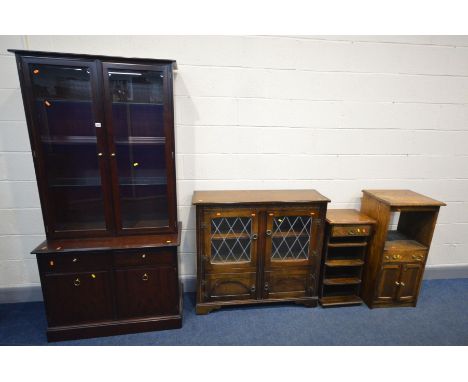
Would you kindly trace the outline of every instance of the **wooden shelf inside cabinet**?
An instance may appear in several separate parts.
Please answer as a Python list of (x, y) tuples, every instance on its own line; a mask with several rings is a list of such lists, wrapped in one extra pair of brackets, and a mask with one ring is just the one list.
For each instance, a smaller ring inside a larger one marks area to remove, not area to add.
[(252, 235), (248, 234), (240, 233), (221, 233), (217, 234), (212, 234), (211, 237), (212, 240), (216, 240), (243, 239), (251, 239)]
[(364, 260), (355, 259), (343, 260), (339, 259), (341, 260), (327, 260), (325, 261), (325, 265), (330, 267), (353, 266), (360, 266), (364, 264)]
[(326, 285), (353, 285), (361, 283), (361, 278), (356, 278), (350, 277), (348, 278), (327, 278), (323, 280), (323, 284)]
[(365, 247), (367, 246), (367, 242), (358, 242), (354, 243), (348, 242), (350, 243), (328, 243), (328, 247), (331, 248), (338, 248), (355, 247)]
[(359, 296), (362, 277), (362, 268), (365, 263), (365, 259), (369, 238), (371, 237), (375, 220), (355, 210), (341, 209), (327, 210), (326, 229), (326, 239), (323, 251), (320, 291), (320, 305), (325, 306), (341, 306), (362, 304), (362, 300)]

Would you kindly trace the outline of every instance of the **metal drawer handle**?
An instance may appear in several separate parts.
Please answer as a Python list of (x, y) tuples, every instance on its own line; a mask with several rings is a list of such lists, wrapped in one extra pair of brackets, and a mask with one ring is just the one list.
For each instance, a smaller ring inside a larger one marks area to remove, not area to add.
[(74, 282), (74, 286), (79, 287), (81, 283), (80, 279), (78, 278), (76, 278)]
[(148, 277), (147, 273), (144, 273), (143, 277), (142, 275), (142, 280), (144, 281), (148, 281), (149, 277)]
[(272, 231), (271, 230), (267, 230), (266, 232), (266, 236), (271, 236), (272, 235)]

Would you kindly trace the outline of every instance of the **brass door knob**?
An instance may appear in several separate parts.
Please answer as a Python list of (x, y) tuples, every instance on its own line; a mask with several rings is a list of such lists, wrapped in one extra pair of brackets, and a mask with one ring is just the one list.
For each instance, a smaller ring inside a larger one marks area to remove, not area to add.
[(272, 231), (271, 230), (267, 230), (266, 232), (266, 236), (271, 236), (272, 235)]
[(146, 258), (146, 254), (142, 254), (141, 257), (141, 258), (145, 259)]
[(250, 290), (252, 292), (250, 293), (255, 293), (256, 289), (255, 285), (254, 287), (253, 285)]
[(143, 277), (142, 275), (142, 280), (144, 281), (148, 281), (149, 277), (148, 277), (147, 273), (144, 273)]
[(357, 233), (353, 230), (349, 230), (348, 233), (350, 235), (354, 235)]
[(252, 236), (252, 240), (257, 240), (258, 239), (258, 235), (257, 234), (253, 234)]
[(81, 283), (80, 279), (78, 278), (76, 278), (74, 282), (74, 286), (79, 287)]
[(102, 157), (103, 155), (102, 151), (101, 153), (100, 151), (98, 154), (99, 157)]
[(402, 282), (399, 284), (403, 287), (406, 285), (404, 284), (406, 283)]
[(75, 263), (78, 261), (78, 258), (73, 258), (72, 262)]
[(117, 155), (115, 153), (111, 153), (110, 155), (111, 157), (115, 157)]
[(387, 260), (391, 259), (390, 258), (390, 256), (386, 255), (385, 258)]
[(395, 283), (396, 286), (399, 286), (400, 284), (397, 280)]

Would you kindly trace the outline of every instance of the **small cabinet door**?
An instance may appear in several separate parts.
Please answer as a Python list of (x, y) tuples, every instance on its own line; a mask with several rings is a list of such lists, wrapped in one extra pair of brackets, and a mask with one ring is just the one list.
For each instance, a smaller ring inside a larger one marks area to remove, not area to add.
[(376, 301), (385, 301), (392, 302), (396, 297), (397, 290), (399, 285), (400, 271), (400, 264), (384, 264), (381, 268), (378, 280), (376, 295)]
[(257, 297), (256, 284), (256, 273), (252, 272), (246, 273), (214, 274), (207, 275), (205, 283), (204, 293), (205, 301), (241, 300), (254, 299)]
[(273, 299), (296, 298), (316, 295), (315, 290), (315, 279), (308, 269), (303, 269), (293, 270), (288, 269), (284, 270), (280, 270), (265, 272), (263, 291), (263, 298), (268, 299)]
[(399, 283), (399, 289), (397, 297), (398, 301), (403, 302), (411, 302), (415, 300), (418, 294), (419, 287), (422, 270), (422, 265), (415, 263), (408, 264), (401, 264), (401, 273)]
[(206, 271), (211, 272), (228, 272), (234, 269), (255, 269), (257, 265), (258, 220), (258, 214), (256, 210), (248, 209), (223, 209), (208, 209), (205, 213), (203, 224), (204, 239), (203, 258)]
[(44, 276), (43, 281), (43, 287), (45, 298), (48, 321), (50, 326), (59, 326), (63, 325), (108, 320), (112, 320), (112, 307), (109, 278), (109, 272), (105, 271), (90, 273), (62, 274), (59, 275), (49, 274)]
[(115, 271), (115, 276), (117, 308), (117, 314), (119, 319), (159, 315), (177, 314), (179, 308), (178, 287), (178, 281), (176, 269), (173, 267), (160, 267), (154, 268), (123, 269)]
[(312, 266), (318, 266), (318, 261), (319, 248), (321, 244), (322, 236), (319, 231), (321, 227), (318, 208), (290, 208), (286, 209), (267, 210), (267, 229), (265, 233), (266, 238), (265, 247), (265, 268), (274, 268), (295, 267), (303, 265)]
[(177, 226), (175, 192), (173, 117), (172, 98), (171, 65), (118, 64), (103, 62), (103, 69), (106, 119), (108, 127), (108, 136), (109, 156), (113, 185), (117, 231), (121, 233), (133, 233), (176, 232)]

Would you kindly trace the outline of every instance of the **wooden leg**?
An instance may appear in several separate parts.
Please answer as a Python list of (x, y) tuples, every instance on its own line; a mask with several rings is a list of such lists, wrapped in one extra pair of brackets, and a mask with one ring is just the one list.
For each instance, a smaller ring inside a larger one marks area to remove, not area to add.
[(208, 305), (202, 304), (204, 305), (198, 304), (196, 306), (196, 314), (199, 315), (205, 315), (210, 313), (211, 311), (220, 309), (222, 307), (219, 305)]

